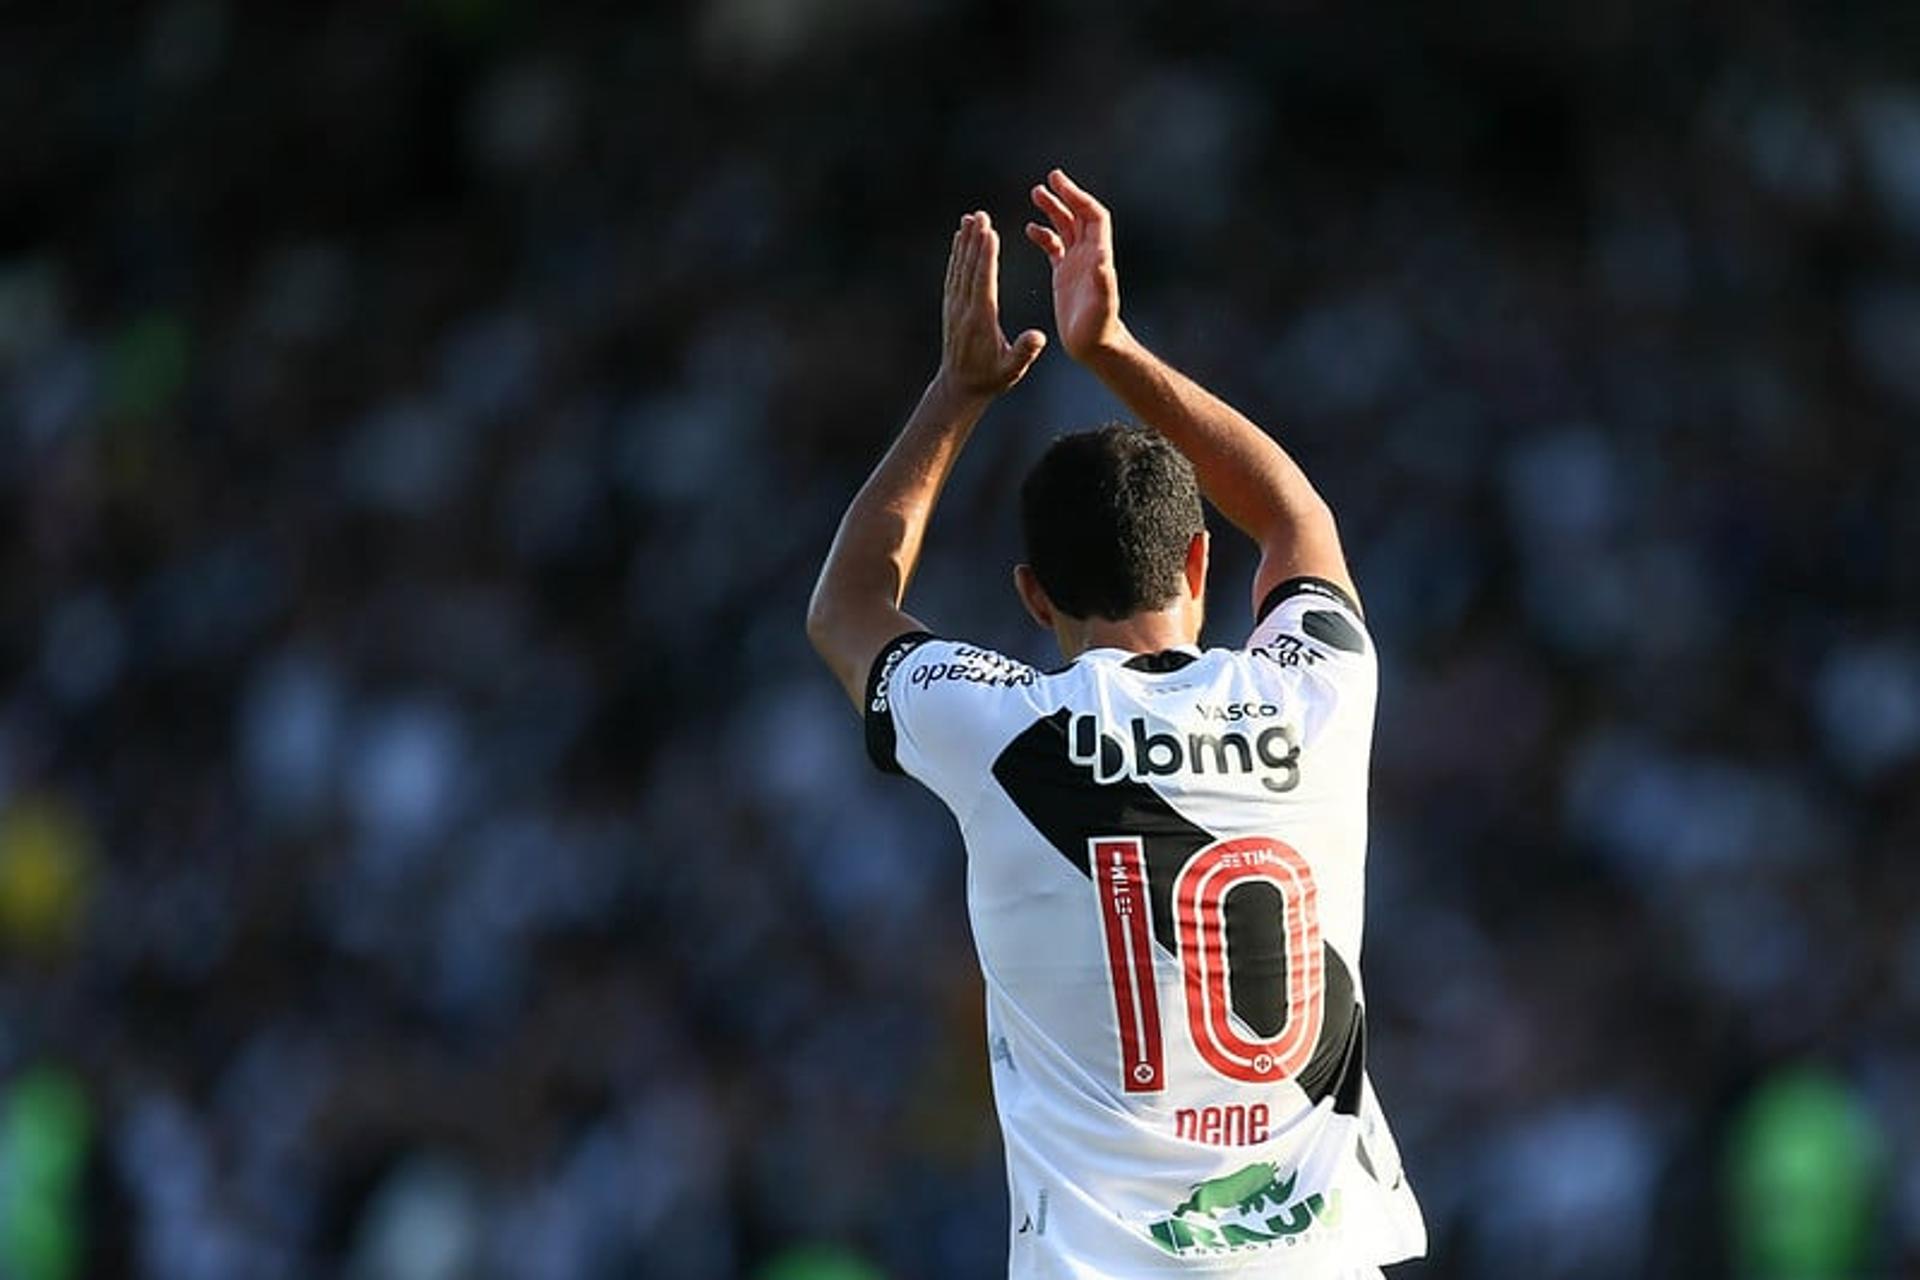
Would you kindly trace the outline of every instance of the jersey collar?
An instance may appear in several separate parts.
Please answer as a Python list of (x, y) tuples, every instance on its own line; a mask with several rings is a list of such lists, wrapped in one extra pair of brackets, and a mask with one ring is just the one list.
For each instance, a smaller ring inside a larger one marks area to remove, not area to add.
[(1134, 654), (1121, 664), (1129, 669), (1157, 673), (1163, 673), (1178, 670), (1196, 661), (1200, 655), (1197, 647), (1185, 646), (1150, 653)]
[(1113, 661), (1132, 670), (1161, 673), (1178, 670), (1196, 661), (1202, 655), (1198, 645), (1184, 645), (1151, 653), (1138, 653), (1121, 648), (1101, 646), (1085, 650), (1072, 661), (1054, 669), (1049, 675), (1064, 672), (1083, 659), (1092, 658), (1103, 661)]

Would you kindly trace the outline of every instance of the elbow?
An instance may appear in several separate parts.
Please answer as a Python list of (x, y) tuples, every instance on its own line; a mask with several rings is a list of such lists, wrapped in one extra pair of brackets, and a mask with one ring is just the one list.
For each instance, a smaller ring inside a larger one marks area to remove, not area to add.
[(1331, 506), (1316, 488), (1309, 483), (1303, 485), (1300, 492), (1291, 496), (1288, 504), (1291, 522), (1301, 526), (1312, 527), (1332, 525), (1334, 518)]
[(1306, 487), (1303, 492), (1293, 495), (1279, 512), (1262, 543), (1305, 544), (1316, 543), (1330, 536), (1337, 536), (1337, 528), (1332, 508), (1314, 488)]
[(1337, 544), (1339, 535), (1337, 519), (1331, 506), (1316, 490), (1312, 496), (1310, 521), (1312, 527), (1322, 536), (1331, 540)]

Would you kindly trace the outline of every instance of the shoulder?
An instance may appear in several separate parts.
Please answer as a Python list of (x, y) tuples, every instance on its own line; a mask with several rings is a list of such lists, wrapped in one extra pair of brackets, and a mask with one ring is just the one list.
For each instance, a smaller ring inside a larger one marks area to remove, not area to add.
[(881, 769), (898, 772), (906, 761), (905, 747), (913, 746), (930, 753), (963, 749), (968, 739), (991, 736), (1002, 720), (1016, 716), (1026, 707), (1042, 676), (1032, 665), (985, 646), (916, 631), (903, 634), (882, 647), (871, 668), (864, 706), (868, 752)]
[(1263, 601), (1254, 629), (1245, 647), (1249, 653), (1286, 666), (1329, 664), (1342, 666), (1371, 665), (1375, 657), (1373, 644), (1358, 604), (1346, 591), (1329, 581), (1313, 577), (1297, 577), (1278, 584)]
[(1243, 648), (1245, 662), (1257, 687), (1296, 697), (1315, 710), (1315, 716), (1356, 713), (1370, 722), (1379, 679), (1379, 663), (1373, 640), (1356, 601), (1337, 586), (1319, 578), (1301, 577), (1282, 582), (1268, 595), (1258, 621)]

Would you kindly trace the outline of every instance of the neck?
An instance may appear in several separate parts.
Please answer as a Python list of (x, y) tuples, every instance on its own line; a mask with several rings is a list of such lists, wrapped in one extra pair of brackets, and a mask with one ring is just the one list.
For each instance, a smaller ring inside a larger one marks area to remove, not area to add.
[(1070, 661), (1090, 649), (1113, 648), (1135, 653), (1151, 653), (1196, 643), (1199, 629), (1197, 611), (1177, 605), (1164, 610), (1135, 614), (1115, 621), (1102, 618), (1072, 619), (1056, 616), (1055, 633), (1063, 656)]

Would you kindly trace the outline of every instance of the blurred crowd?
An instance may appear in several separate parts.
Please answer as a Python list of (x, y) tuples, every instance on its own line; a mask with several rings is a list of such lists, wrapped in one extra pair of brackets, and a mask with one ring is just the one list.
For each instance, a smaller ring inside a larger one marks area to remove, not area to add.
[[(943, 255), (954, 218), (976, 205), (1016, 228), (1030, 182), (1061, 162), (1115, 207), (1126, 310), (1146, 339), (1277, 431), (1334, 503), (1383, 657), (1365, 971), (1377, 1081), (1431, 1220), (1434, 1257), (1406, 1277), (1867, 1277), (1920, 1272), (1920, 13), (1900, 4), (1329, 6), (728, 0), (551, 16), (525, 0), (283, 6), (171, 0), (105, 19), (60, 6), (8, 14), (0, 49), (0, 1273), (11, 1280), (542, 1277), (971, 1280), (1003, 1266), (1007, 1214), (955, 830), (934, 800), (866, 766), (856, 719), (803, 642), (804, 597), (840, 510), (934, 368)], [(1115, 412), (1094, 383), (1054, 350), (978, 432), (943, 505), (909, 607), (937, 628), (1052, 665), (1011, 594), (1013, 484), (1050, 435)], [(1249, 556), (1217, 525), (1211, 643), (1245, 635)], [(1003, 292), (1010, 328), (1048, 322), (1043, 263), (1011, 236)]]

